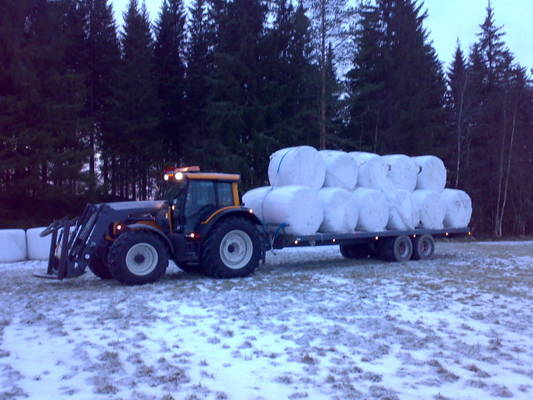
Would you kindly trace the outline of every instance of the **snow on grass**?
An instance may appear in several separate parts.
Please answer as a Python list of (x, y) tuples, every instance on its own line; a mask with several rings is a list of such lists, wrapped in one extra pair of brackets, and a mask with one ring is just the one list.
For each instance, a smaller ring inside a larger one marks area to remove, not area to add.
[(31, 272), (44, 272), (46, 262), (0, 264), (3, 275), (0, 286), (0, 399), (279, 399), (478, 399), (499, 398), (528, 399), (533, 397), (533, 316), (531, 312), (533, 242), (493, 246), (476, 243), (443, 242), (437, 244), (437, 253), (432, 260), (389, 264), (376, 260), (344, 260), (336, 247), (289, 249), (272, 253), (252, 277), (232, 280), (215, 280), (182, 272), (173, 265), (161, 282), (140, 287), (124, 287), (112, 281), (102, 281), (88, 273), (76, 279), (59, 282), (31, 278)]

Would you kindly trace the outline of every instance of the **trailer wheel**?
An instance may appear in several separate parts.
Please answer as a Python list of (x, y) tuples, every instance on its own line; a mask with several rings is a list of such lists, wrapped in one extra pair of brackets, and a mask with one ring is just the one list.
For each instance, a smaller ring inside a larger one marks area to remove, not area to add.
[(211, 231), (202, 246), (200, 263), (202, 272), (209, 276), (217, 278), (231, 278), (248, 276), (253, 273), (259, 262), (261, 252), (259, 235), (257, 229), (253, 223), (246, 219), (237, 217), (233, 217), (224, 220), (218, 223)]
[(434, 252), (435, 244), (433, 236), (429, 235), (423, 235), (415, 237), (412, 241), (413, 249), (412, 259), (417, 260), (426, 259), (432, 256)]
[(403, 235), (384, 239), (380, 245), (380, 257), (388, 261), (406, 261), (410, 259), (413, 251), (413, 246), (411, 241), (408, 236)]
[(125, 232), (118, 237), (110, 248), (108, 256), (108, 264), (113, 278), (126, 285), (134, 285), (150, 283), (157, 281), (165, 272), (168, 265), (169, 256), (166, 244), (158, 237), (153, 233), (141, 230)]
[(113, 277), (110, 270), (106, 264), (98, 257), (96, 258), (91, 259), (88, 266), (91, 271), (95, 275), (101, 279), (105, 280), (112, 279)]
[(339, 246), (341, 254), (344, 258), (351, 259), (356, 259), (367, 258), (370, 254), (370, 250), (367, 244), (340, 244)]

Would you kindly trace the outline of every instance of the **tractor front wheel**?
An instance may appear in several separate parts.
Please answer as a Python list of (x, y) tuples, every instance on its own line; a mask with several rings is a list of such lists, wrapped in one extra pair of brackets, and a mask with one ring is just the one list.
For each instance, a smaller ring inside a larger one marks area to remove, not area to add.
[(256, 227), (253, 223), (246, 219), (241, 217), (232, 217), (224, 220), (218, 223), (210, 232), (203, 244), (201, 254), (201, 269), (206, 275), (218, 278), (232, 278), (248, 276), (253, 273), (259, 262), (261, 252), (260, 247), (260, 238)]
[(126, 285), (136, 285), (156, 282), (165, 272), (168, 265), (169, 257), (168, 250), (165, 243), (155, 234), (147, 231), (130, 231), (122, 234), (118, 237), (110, 248), (108, 256), (108, 264), (113, 278)]
[(93, 274), (100, 278), (104, 280), (112, 279), (113, 277), (110, 270), (106, 264), (98, 257), (97, 258), (91, 259), (89, 263), (89, 268)]

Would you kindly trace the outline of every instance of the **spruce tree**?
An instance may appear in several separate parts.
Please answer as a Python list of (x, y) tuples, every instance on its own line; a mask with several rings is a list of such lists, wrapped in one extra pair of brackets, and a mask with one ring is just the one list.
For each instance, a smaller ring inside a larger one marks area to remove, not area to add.
[(182, 0), (164, 0), (162, 4), (160, 14), (155, 26), (155, 34), (156, 38), (154, 50), (154, 61), (158, 90), (158, 94), (161, 106), (161, 119), (159, 127), (160, 138), (169, 150), (166, 159), (170, 161), (177, 162), (183, 157), (184, 153), (182, 148), (187, 136), (184, 127), (185, 66), (184, 62), (185, 42), (185, 13)]

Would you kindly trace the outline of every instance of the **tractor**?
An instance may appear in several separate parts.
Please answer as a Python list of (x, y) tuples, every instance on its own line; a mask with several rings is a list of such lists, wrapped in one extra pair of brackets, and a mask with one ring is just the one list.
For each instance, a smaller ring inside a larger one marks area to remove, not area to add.
[(167, 170), (164, 176), (164, 199), (152, 201), (133, 201), (87, 204), (80, 218), (55, 221), (42, 232), (41, 236), (52, 235), (47, 274), (34, 274), (43, 278), (61, 279), (79, 276), (88, 268), (101, 279), (115, 279), (126, 285), (135, 285), (156, 282), (164, 274), (171, 258), (183, 271), (200, 273), (217, 278), (231, 278), (248, 276), (255, 270), (269, 248), (268, 235), (263, 231), (261, 222), (253, 212), (241, 204), (238, 188), (239, 174), (201, 172), (197, 166)]

